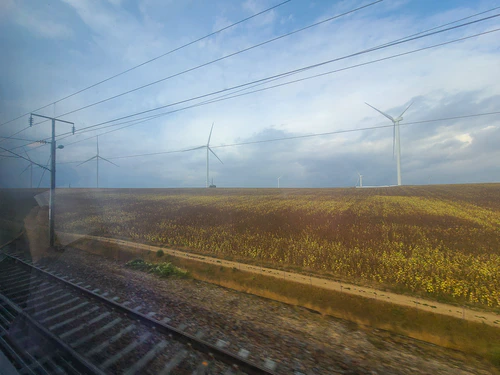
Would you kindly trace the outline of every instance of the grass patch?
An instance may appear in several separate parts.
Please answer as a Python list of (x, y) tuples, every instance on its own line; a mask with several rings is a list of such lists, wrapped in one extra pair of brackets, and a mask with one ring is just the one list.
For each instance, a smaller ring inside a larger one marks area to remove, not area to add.
[(161, 249), (159, 249), (156, 253), (157, 257), (161, 257), (165, 255), (164, 251)]
[(154, 274), (161, 277), (170, 277), (172, 276), (182, 278), (187, 278), (189, 275), (188, 271), (179, 268), (175, 266), (171, 263), (164, 262), (155, 264), (147, 262), (141, 259), (134, 259), (134, 260), (127, 262), (125, 266), (132, 269), (139, 270), (145, 272)]

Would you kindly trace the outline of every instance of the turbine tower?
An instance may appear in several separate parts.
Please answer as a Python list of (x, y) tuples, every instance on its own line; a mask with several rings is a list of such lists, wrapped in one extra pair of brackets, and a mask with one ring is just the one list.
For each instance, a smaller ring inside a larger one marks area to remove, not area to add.
[(99, 187), (99, 159), (101, 159), (105, 161), (118, 167), (119, 166), (109, 160), (99, 155), (99, 151), (98, 136), (97, 137), (97, 154), (91, 158), (77, 165), (79, 166), (88, 162), (94, 159), (96, 159), (97, 168), (96, 173), (96, 183), (98, 189)]
[(410, 107), (414, 103), (410, 103), (410, 104), (397, 118), (393, 118), (393, 117), (385, 113), (365, 102), (369, 106), (393, 122), (394, 126), (393, 131), (393, 158), (396, 152), (397, 176), (397, 183), (399, 187), (401, 184), (401, 156), (400, 135), (400, 131), (399, 124), (403, 119), (403, 115)]
[(210, 142), (213, 129), (214, 123), (213, 123), (210, 131), (207, 144), (202, 146), (197, 147), (185, 150), (183, 151), (189, 151), (201, 149), (206, 148), (206, 154), (207, 152), (206, 159), (206, 187), (208, 188), (210, 187), (209, 174), (209, 154), (210, 152), (223, 164), (222, 160), (217, 156), (210, 146)]
[(358, 172), (357, 171), (358, 177), (358, 179), (356, 184), (357, 186), (359, 182), (359, 187), (362, 188), (363, 186), (363, 179), (362, 181), (363, 176), (364, 175), (362, 175)]
[(278, 188), (280, 188), (280, 181), (281, 177), (284, 177), (282, 175), (277, 178), (278, 184)]

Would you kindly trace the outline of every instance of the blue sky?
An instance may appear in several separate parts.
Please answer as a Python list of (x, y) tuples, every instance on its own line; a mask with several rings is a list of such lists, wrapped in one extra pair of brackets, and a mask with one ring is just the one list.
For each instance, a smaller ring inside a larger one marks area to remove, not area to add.
[[(204, 187), (206, 176), (206, 154), (204, 150), (133, 158), (118, 158), (124, 156), (192, 148), (206, 144), (211, 124), (215, 123), (211, 144), (224, 165), (212, 157), (210, 173), (218, 187), (274, 187), (282, 174), (281, 187), (321, 187), (354, 186), (359, 170), (366, 185), (387, 185), (396, 183), (396, 168), (392, 153), (392, 132), (390, 128), (235, 147), (215, 147), (236, 143), (386, 125), (389, 121), (363, 103), (369, 103), (396, 116), (411, 102), (415, 103), (404, 116), (407, 122), (499, 111), (500, 81), (498, 32), (457, 43), (233, 99), (174, 113), (99, 137), (100, 154), (120, 166), (100, 163), (100, 187)], [(99, 81), (279, 3), (266, 0), (226, 1), (99, 0), (70, 0), (46, 2), (7, 0), (0, 3), (0, 45), (2, 49), (0, 76), (0, 123), (55, 101)], [(493, 1), (426, 1), (386, 0), (365, 9), (135, 92), (62, 117), (76, 124), (77, 134), (58, 142), (67, 146), (58, 153), (57, 186), (94, 187), (96, 183), (96, 162), (77, 166), (74, 162), (87, 160), (96, 154), (96, 138), (84, 139), (106, 132), (101, 130), (79, 134), (81, 128), (196, 96), (350, 54), (499, 6)], [(37, 112), (45, 115), (56, 116), (210, 61), (366, 4), (372, 1), (292, 1), (230, 29), (164, 57), (117, 78)], [(500, 115), (494, 115), (401, 127), (403, 184), (499, 182), (500, 161)], [(500, 17), (477, 24), (333, 63), (280, 80), (275, 84), (365, 62), (498, 28)], [(29, 173), (19, 174), (27, 165), (27, 161), (0, 156), (0, 187), (29, 187)], [(50, 125), (45, 122), (16, 135), (21, 138), (38, 139), (49, 136)], [(45, 165), (49, 155), (48, 147), (25, 146), (32, 160)], [(28, 116), (0, 127), (0, 136), (9, 136), (28, 125)], [(27, 144), (23, 141), (3, 140), (0, 146), (8, 149)], [(34, 186), (39, 184), (41, 171), (34, 168)], [(58, 135), (69, 130), (66, 124), (57, 124)], [(49, 179), (46, 173), (40, 185), (48, 187)], [(500, 13), (499, 9), (469, 20)]]

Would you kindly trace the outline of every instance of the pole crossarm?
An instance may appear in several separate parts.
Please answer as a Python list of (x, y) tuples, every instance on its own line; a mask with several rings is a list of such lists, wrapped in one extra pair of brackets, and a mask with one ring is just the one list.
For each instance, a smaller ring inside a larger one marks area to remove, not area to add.
[(72, 122), (67, 121), (51, 117), (37, 114), (33, 113), (30, 113), (31, 116), (34, 116), (48, 119), (66, 123), (74, 125), (74, 123)]

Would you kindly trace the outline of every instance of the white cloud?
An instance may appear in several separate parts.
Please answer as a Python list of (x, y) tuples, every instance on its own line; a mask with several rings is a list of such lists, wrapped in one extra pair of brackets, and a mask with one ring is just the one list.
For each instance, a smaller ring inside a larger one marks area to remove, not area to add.
[(455, 136), (455, 138), (462, 142), (467, 144), (468, 145), (472, 143), (473, 139), (469, 133), (465, 133), (467, 134), (462, 134)]
[(17, 2), (13, 0), (9, 0), (0, 5), (0, 15), (9, 15), (9, 19), (18, 25), (30, 30), (34, 35), (35, 37), (59, 39), (67, 39), (73, 37), (73, 32), (70, 26), (65, 24), (62, 20), (57, 20), (50, 11), (50, 7), (44, 6), (31, 6), (23, 2)]
[[(498, 62), (497, 35), (487, 36), (329, 75), (295, 84), (177, 113), (118, 132), (101, 136), (100, 143), (107, 157), (177, 149), (205, 144), (212, 120), (215, 124), (212, 145), (220, 145), (267, 136), (308, 134), (389, 124), (387, 120), (365, 105), (364, 101), (397, 116), (412, 99), (415, 103), (405, 116), (406, 122), (496, 110), (494, 98), (500, 94), (500, 72), (497, 68)], [(434, 15), (406, 11), (406, 2), (400, 2), (389, 12), (375, 7), (284, 39), (66, 117), (82, 127), (173, 102), (348, 54), (476, 12), (481, 9), (454, 8)], [(72, 86), (59, 86), (53, 95), (58, 97), (172, 49), (194, 38), (266, 8), (266, 3), (249, 0), (237, 8), (227, 2), (219, 2), (208, 9), (194, 3), (171, 14), (154, 1), (141, 1), (139, 14), (101, 2), (65, 0), (88, 28), (75, 45), (71, 65), (58, 62), (53, 72), (46, 66), (34, 64), (33, 69), (40, 69), (36, 100), (22, 104), (32, 109), (45, 100), (43, 89), (51, 85), (46, 73), (59, 74), (60, 81)], [(252, 183), (257, 184), (259, 173), (263, 181), (285, 168), (290, 183), (302, 186), (313, 173), (318, 183), (331, 184), (335, 169), (380, 168), (379, 181), (393, 177), (392, 144), (392, 128), (308, 139), (291, 143), (283, 142), (260, 147), (246, 146), (215, 150), (226, 164), (212, 166), (220, 185), (245, 181), (242, 170), (254, 169)], [(300, 28), (313, 21), (305, 21), (300, 11), (277, 8), (274, 12), (158, 60), (117, 79), (57, 105), (57, 113), (62, 113), (173, 74), (277, 36), (283, 19), (292, 20), (285, 27)], [(416, 182), (435, 165), (468, 157), (469, 150), (486, 141), (477, 129), (485, 128), (494, 135), (498, 125), (489, 118), (477, 118), (477, 122), (469, 120), (415, 127), (402, 127), (403, 167), (405, 173), (415, 164), (404, 180)], [(121, 169), (109, 172), (116, 181), (130, 181), (136, 172), (145, 183), (159, 184), (163, 181), (184, 185), (204, 184), (204, 152), (197, 151), (189, 154), (160, 156), (152, 158), (120, 160)], [(279, 83), (368, 61), (466, 35), (470, 31), (457, 31), (335, 63), (275, 82)], [(69, 147), (59, 154), (60, 161), (81, 160), (91, 156), (95, 147), (94, 139)], [(320, 12), (318, 5), (308, 10), (314, 19), (324, 19), (337, 12)], [(157, 175), (149, 159), (166, 166)], [(178, 28), (179, 22), (197, 26), (187, 31)], [(456, 168), (453, 175), (459, 180), (465, 171)], [(485, 25), (472, 28), (470, 33), (489, 28)], [(175, 110), (192, 102), (164, 109)], [(39, 129), (37, 136), (47, 134), (48, 130)], [(85, 172), (68, 167), (75, 175)], [(89, 57), (86, 67), (78, 61)], [(375, 178), (365, 173), (367, 183)]]

